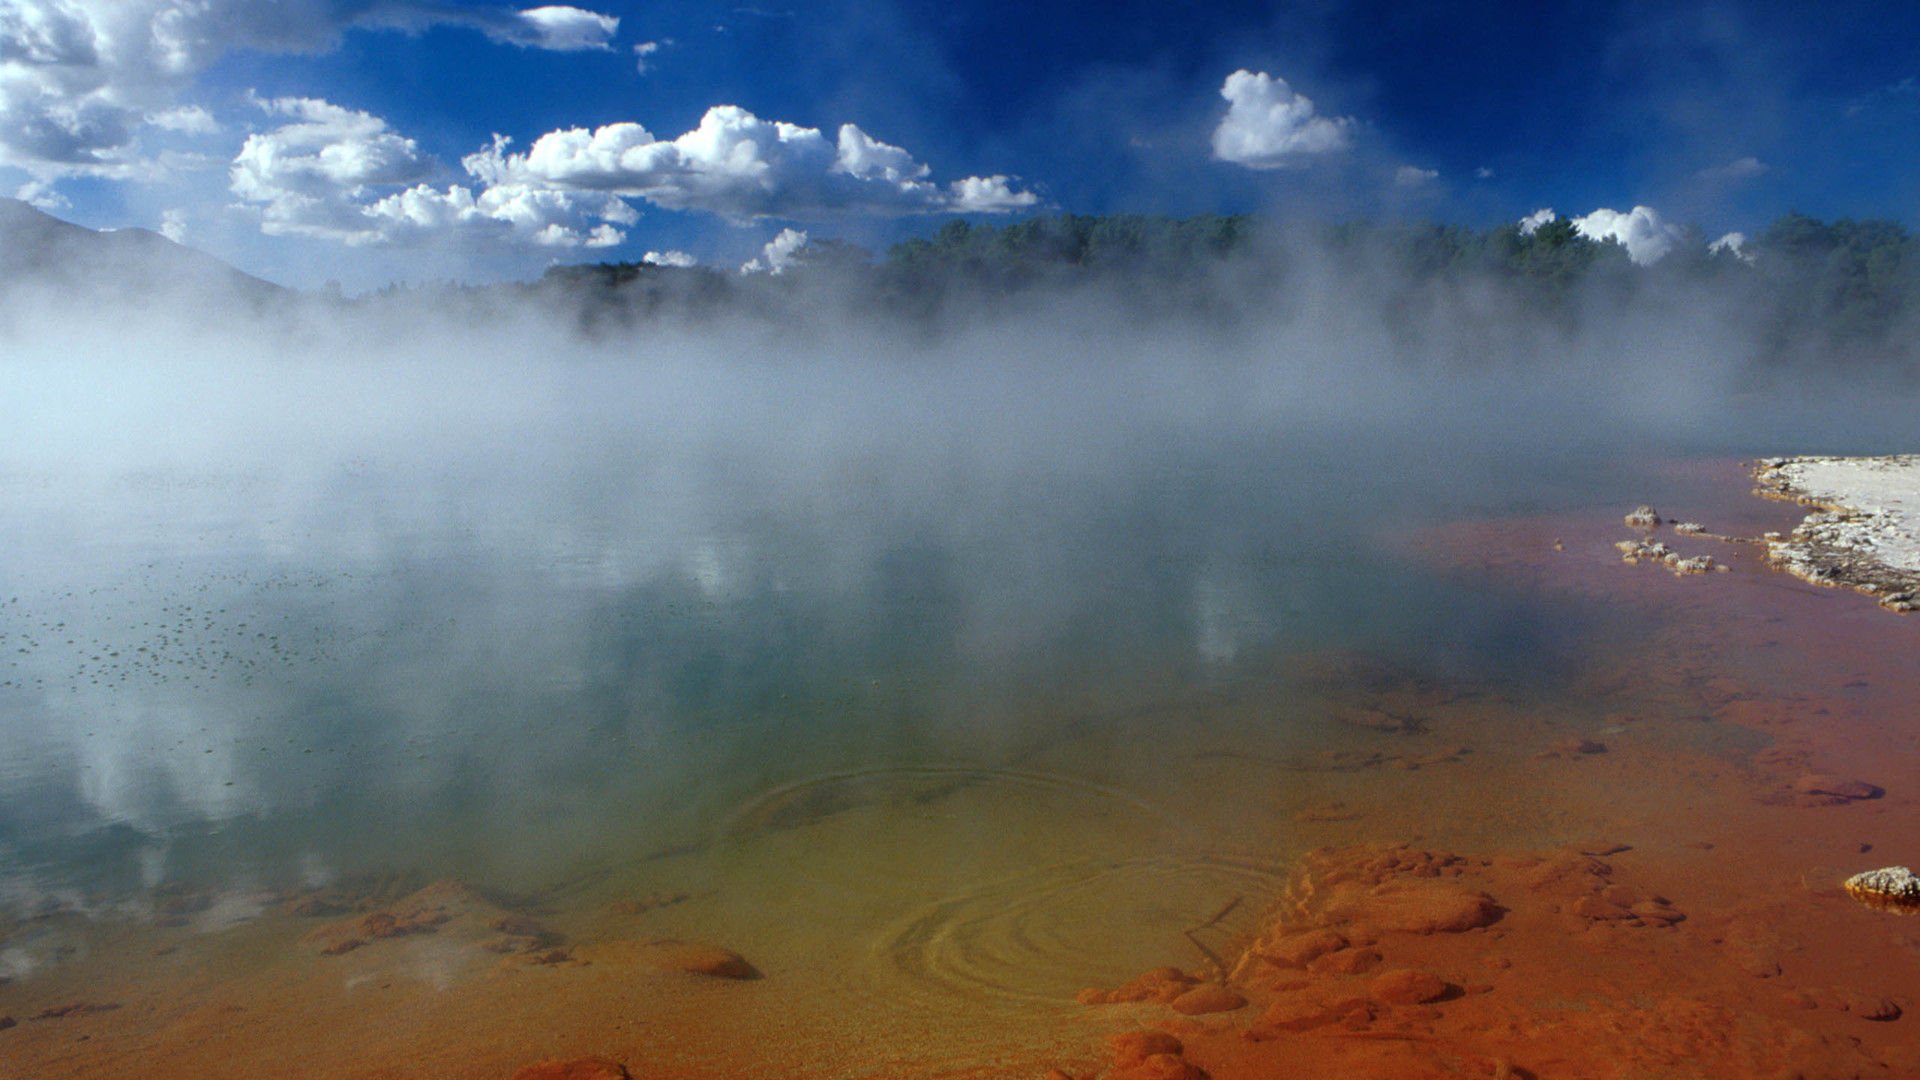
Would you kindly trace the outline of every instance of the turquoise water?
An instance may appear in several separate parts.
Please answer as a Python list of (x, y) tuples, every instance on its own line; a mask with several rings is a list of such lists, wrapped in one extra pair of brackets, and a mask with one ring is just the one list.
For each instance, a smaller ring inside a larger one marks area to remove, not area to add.
[[(1752, 436), (1651, 413), (1626, 419), (1579, 392), (1426, 372), (1358, 371), (1370, 397), (1317, 373), (1241, 364), (1177, 375), (1155, 358), (1099, 371), (989, 353), (915, 361), (801, 357), (790, 364), (632, 358), (182, 361), (164, 356), (18, 365), (0, 462), (0, 722), (0, 906), (105, 910), (159, 887), (293, 884), (397, 870), (533, 890), (638, 860), (717, 850), (768, 793), (873, 769), (960, 769), (1110, 790), (1158, 809), (1193, 797), (1156, 771), (1169, 757), (1227, 743), (1254, 759), (1329, 741), (1312, 691), (1287, 681), (1288, 655), (1357, 648), (1455, 679), (1550, 688), (1610, 624), (1607, 611), (1442, 581), (1394, 553), (1410, 531), (1445, 520), (1639, 501), (1633, 461), (1750, 444)], [(823, 795), (816, 816), (921, 795)]]
[[(306, 940), (315, 920), (281, 905), (303, 889), (330, 888), (366, 909), (455, 877), (500, 910), (538, 916), (586, 957), (609, 942), (656, 935), (723, 944), (770, 975), (712, 1012), (653, 988), (634, 1016), (682, 1038), (688, 1064), (777, 1023), (756, 1075), (1001, 1075), (1085, 1052), (1113, 1021), (1073, 996), (1169, 962), (1203, 970), (1258, 929), (1307, 846), (1416, 839), (1472, 850), (1528, 850), (1564, 844), (1591, 825), (1556, 800), (1532, 753), (1604, 726), (1631, 692), (1582, 697), (1578, 680), (1650, 626), (1600, 597), (1515, 587), (1424, 565), (1406, 551), (1427, 526), (1570, 511), (1609, 523), (1653, 490), (1675, 491), (1670, 458), (1792, 449), (1869, 449), (1909, 415), (1890, 399), (1885, 414), (1532, 386), (1505, 373), (1294, 367), (1252, 351), (1231, 364), (1133, 343), (1107, 366), (1060, 363), (1056, 343), (884, 358), (796, 344), (747, 361), (700, 343), (507, 359), (513, 341), (472, 345), (471, 357), (181, 359), (160, 353), (12, 363), (0, 430), (0, 980), (27, 1017), (57, 996), (126, 999), (127, 1038), (195, 1066), (196, 1029), (131, 1027), (158, 998), (198, 1010), (272, 991), (297, 1013), (369, 981), (469, 992), (476, 1015), (438, 1015), (406, 1039), (458, 1056), (477, 1033), (532, 1016), (472, 927), (322, 958)], [(1751, 731), (1691, 716), (1637, 738), (1738, 758), (1756, 747)], [(393, 1019), (369, 996), (331, 1046), (388, 1045)], [(1399, 700), (1437, 718), (1387, 730), (1355, 708)]]
[[(390, 898), (438, 878), (458, 878), (591, 944), (612, 901), (672, 901), (637, 926), (740, 950), (799, 1002), (831, 1002), (822, 1060), (850, 1055), (847, 1075), (901, 1075), (889, 1057), (851, 1050), (850, 1033), (882, 1025), (908, 1050), (967, 1069), (1002, 1053), (1010, 1075), (1094, 1036), (1074, 994), (1169, 962), (1198, 966), (1234, 952), (1279, 895), (1301, 843), (1290, 825), (1298, 805), (1335, 799), (1341, 783), (1396, 784), (1406, 773), (1319, 765), (1326, 752), (1437, 753), (1457, 732), (1404, 736), (1330, 724), (1325, 677), (1295, 678), (1292, 656), (1355, 648), (1459, 679), (1541, 685), (1600, 617), (1442, 581), (1392, 554), (1406, 519), (1340, 499), (1347, 473), (1299, 476), (1293, 448), (1215, 445), (1201, 436), (1103, 476), (1049, 477), (1046, 466), (907, 499), (859, 485), (807, 491), (825, 510), (763, 480), (777, 462), (736, 462), (701, 484), (594, 460), (590, 498), (533, 477), (470, 476), (450, 462), (362, 463), (313, 492), (266, 471), (153, 489), (114, 474), (64, 478), (10, 502), (9, 544), (45, 557), (8, 565), (0, 597), (0, 716), (15, 748), (0, 768), (0, 902), (11, 916), (68, 913), (93, 924), (160, 921), (187, 896), (195, 969), (218, 975), (236, 960), (199, 954), (305, 885)], [(109, 955), (93, 932), (57, 918), (13, 922), (0, 955), (33, 980), (62, 972), (62, 946)], [(341, 969), (317, 962), (290, 925), (251, 958), (329, 989)], [(482, 981), (498, 957), (472, 950), (433, 979)], [(789, 1076), (799, 1040), (767, 1049)]]

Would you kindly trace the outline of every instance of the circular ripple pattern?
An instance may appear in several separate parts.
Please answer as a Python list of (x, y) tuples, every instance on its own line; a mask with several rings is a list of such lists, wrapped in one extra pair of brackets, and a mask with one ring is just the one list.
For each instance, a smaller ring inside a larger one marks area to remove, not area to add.
[(803, 827), (851, 810), (876, 806), (929, 806), (951, 795), (984, 787), (1072, 795), (1112, 801), (1151, 815), (1165, 816), (1149, 803), (1119, 789), (1059, 774), (988, 767), (927, 765), (881, 767), (824, 774), (782, 785), (754, 797), (726, 819), (720, 830), (721, 842), (737, 842), (758, 833)]
[(1184, 827), (1179, 818), (1123, 790), (1067, 776), (1036, 771), (958, 766), (902, 766), (833, 773), (791, 783), (761, 794), (728, 816), (719, 827), (713, 852), (746, 878), (778, 878), (790, 891), (852, 900), (890, 894), (916, 906), (927, 898), (1076, 859), (1089, 850), (1138, 850), (1141, 843), (1171, 846)]
[(1014, 1006), (1070, 1002), (1074, 992), (1091, 985), (1113, 986), (1151, 967), (1171, 963), (1190, 968), (1202, 966), (1207, 959), (1183, 932), (1206, 923), (1231, 904), (1232, 910), (1196, 936), (1223, 955), (1237, 947), (1284, 886), (1285, 866), (1260, 860), (1213, 856), (1189, 857), (1155, 856), (1108, 863), (1088, 862), (1059, 866), (1005, 880), (928, 906), (891, 930), (877, 951), (881, 960), (905, 986), (900, 992), (932, 1008), (949, 1007), (959, 998), (973, 1004), (998, 1001)]

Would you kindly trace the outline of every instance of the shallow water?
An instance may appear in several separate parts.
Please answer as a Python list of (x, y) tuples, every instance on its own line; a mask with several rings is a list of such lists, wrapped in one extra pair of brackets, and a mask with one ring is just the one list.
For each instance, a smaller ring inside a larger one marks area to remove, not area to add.
[[(158, 976), (107, 960), (121, 933), (190, 930), (169, 985), (256, 978), (311, 1006), (296, 972), (375, 961), (313, 957), (279, 907), (305, 890), (335, 888), (388, 898), (452, 877), (514, 909), (537, 910), (575, 942), (639, 934), (717, 942), (748, 956), (787, 996), (657, 1007), (657, 1031), (775, 1032), (719, 1073), (791, 1075), (797, 1061), (839, 1075), (1012, 1071), (1088, 1040), (1097, 1023), (1072, 995), (1164, 963), (1201, 967), (1245, 945), (1303, 850), (1341, 835), (1342, 807), (1402, 789), (1422, 835), (1509, 849), (1565, 843), (1578, 825), (1536, 790), (1476, 801), (1476, 766), (1524, 755), (1547, 733), (1597, 729), (1619, 704), (1580, 680), (1648, 627), (1603, 598), (1505, 587), (1408, 554), (1406, 539), (1430, 524), (1522, 514), (1615, 515), (1654, 486), (1729, 508), (1724, 472), (1686, 482), (1660, 472), (1661, 452), (1456, 425), (1248, 424), (1089, 406), (1053, 432), (962, 414), (927, 427), (937, 407), (855, 410), (844, 431), (800, 444), (767, 436), (763, 409), (663, 432), (671, 401), (610, 421), (604, 403), (634, 391), (633, 375), (587, 370), (560, 405), (485, 420), (468, 439), (365, 437), (297, 445), (312, 454), (73, 455), (14, 447), (0, 466), (0, 723), (10, 751), (0, 763), (1, 994), (138, 997)], [(442, 995), (483, 977), (496, 959), (417, 940), (382, 962)], [(1759, 744), (1747, 729), (1707, 719), (1657, 734), (1677, 751), (1740, 760)], [(510, 1053), (419, 1038), (419, 1076)], [(510, 1007), (482, 996), (470, 1006), (537, 1057), (566, 1041), (500, 1021)], [(712, 1047), (689, 1033), (677, 1063), (695, 1072)], [(379, 1075), (351, 1056), (312, 1075)], [(625, 900), (641, 923), (612, 927), (605, 911)], [(173, 1036), (127, 1033), (126, 1052)]]

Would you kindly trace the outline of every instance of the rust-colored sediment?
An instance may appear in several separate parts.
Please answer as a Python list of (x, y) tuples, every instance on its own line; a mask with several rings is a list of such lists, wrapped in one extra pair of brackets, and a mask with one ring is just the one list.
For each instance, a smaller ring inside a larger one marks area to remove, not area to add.
[[(1730, 574), (1690, 578), (1634, 572), (1612, 548), (1620, 526), (1599, 513), (1449, 526), (1417, 537), (1408, 546), (1427, 561), (1499, 586), (1605, 603), (1646, 630), (1612, 657), (1595, 657), (1579, 684), (1587, 707), (1611, 733), (1603, 770), (1570, 766), (1578, 755), (1543, 757), (1535, 775), (1469, 780), (1556, 786), (1595, 832), (1591, 840), (1535, 850), (1470, 850), (1399, 841), (1331, 847), (1313, 853), (1227, 982), (1249, 1005), (1217, 1016), (1181, 1017), (1162, 1002), (1183, 973), (1158, 972), (1086, 1000), (1145, 999), (1126, 1020), (1175, 1039), (1179, 1067), (1220, 1080), (1280, 1076), (1624, 1078), (1628, 1077), (1920, 1076), (1920, 1040), (1910, 1014), (1920, 1003), (1920, 945), (1907, 922), (1853, 902), (1843, 880), (1884, 861), (1880, 849), (1910, 844), (1920, 778), (1920, 634), (1856, 599), (1803, 586), (1765, 568), (1762, 553), (1681, 537), (1731, 564)], [(1685, 728), (1742, 730), (1758, 736), (1746, 750), (1687, 751)], [(1697, 509), (1732, 533), (1773, 527), (1763, 512), (1730, 501)], [(1067, 1075), (1145, 1076), (1135, 1057), (1116, 1048), (1100, 1069)], [(1722, 462), (1708, 470), (1738, 484), (1738, 467)], [(1471, 813), (1459, 797), (1433, 817)], [(1654, 754), (1633, 749), (1659, 738), (1670, 744)]]
[[(1618, 507), (1560, 516), (1451, 525), (1407, 540), (1412, 556), (1483, 586), (1564, 598), (1572, 616), (1619, 620), (1610, 648), (1578, 663), (1570, 698), (1468, 688), (1346, 654), (1295, 659), (1294, 685), (1321, 680), (1352, 748), (1287, 761), (1269, 801), (1247, 807), (1294, 843), (1317, 845), (1250, 938), (1195, 933), (1220, 964), (1192, 949), (1124, 984), (1092, 988), (1054, 1017), (1062, 1048), (1056, 1059), (920, 1060), (909, 1031), (845, 1019), (831, 990), (728, 950), (674, 934), (675, 906), (568, 915), (510, 908), (454, 885), (383, 895), (294, 895), (283, 912), (216, 935), (128, 926), (92, 941), (93, 958), (0, 986), (1, 1063), (37, 1080), (109, 1075), (136, 1065), (144, 1080), (261, 1076), (469, 1080), (563, 1077), (954, 1076), (1263, 1079), (1278, 1077), (1920, 1077), (1920, 944), (1911, 922), (1854, 902), (1842, 883), (1860, 871), (1912, 860), (1920, 775), (1920, 620), (1891, 618), (1854, 595), (1809, 587), (1766, 568), (1761, 549), (1682, 535), (1667, 541), (1688, 554), (1712, 552), (1729, 573), (1681, 577), (1621, 565)], [(1792, 520), (1789, 508), (1748, 498), (1738, 464), (1717, 462), (1686, 482), (1692, 506), (1649, 493), (1660, 507), (1728, 534), (1754, 535)], [(957, 1005), (948, 1025), (990, 1048), (999, 1034)], [(1205, 925), (1201, 910), (1172, 930)]]
[(1920, 1069), (1920, 1053), (1899, 1021), (1913, 1004), (1915, 964), (1908, 948), (1887, 959), (1862, 946), (1887, 934), (1875, 916), (1798, 887), (1734, 901), (1687, 880), (1673, 859), (1627, 847), (1602, 858), (1579, 846), (1526, 854), (1467, 854), (1412, 847), (1363, 847), (1316, 851), (1299, 874), (1289, 903), (1245, 955), (1232, 984), (1251, 1004), (1219, 1018), (1140, 1014), (1135, 1019), (1179, 1039), (1183, 1060), (1217, 1078), (1304, 1075), (1389, 1077), (1910, 1076)]

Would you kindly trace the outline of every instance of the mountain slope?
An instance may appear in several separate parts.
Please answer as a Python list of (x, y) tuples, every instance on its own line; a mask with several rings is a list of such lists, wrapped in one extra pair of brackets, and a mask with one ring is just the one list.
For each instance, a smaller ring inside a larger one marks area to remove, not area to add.
[(0, 198), (0, 295), (37, 287), (65, 295), (95, 299), (116, 298), (139, 301), (184, 299), (194, 294), (264, 303), (286, 293), (285, 289), (236, 269), (218, 259), (142, 229), (97, 231), (63, 221), (18, 200)]

